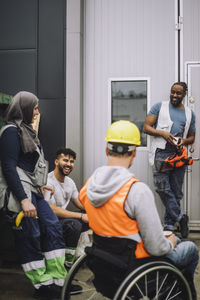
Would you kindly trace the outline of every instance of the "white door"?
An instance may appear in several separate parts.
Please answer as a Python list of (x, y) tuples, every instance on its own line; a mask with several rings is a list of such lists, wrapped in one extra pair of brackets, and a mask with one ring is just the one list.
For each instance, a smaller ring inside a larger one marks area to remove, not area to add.
[(192, 108), (195, 113), (196, 119), (196, 135), (195, 142), (192, 148), (193, 148), (194, 152), (190, 153), (194, 159), (194, 164), (188, 167), (188, 170), (186, 178), (186, 196), (185, 207), (188, 213), (190, 220), (190, 229), (196, 230), (195, 229), (200, 230), (200, 87), (199, 83), (200, 75), (200, 62), (188, 62), (185, 64), (186, 76), (186, 80), (188, 84), (188, 97), (187, 101), (189, 106)]
[(194, 147), (194, 152), (192, 155), (195, 160), (193, 165), (188, 168), (188, 172), (186, 178), (185, 191), (186, 189), (185, 198), (185, 208), (189, 215), (190, 221), (190, 229), (194, 229), (200, 230), (200, 159), (199, 161), (200, 155), (200, 87), (199, 83), (200, 79), (200, 24), (199, 20), (200, 10), (200, 0), (181, 0), (181, 8), (180, 10), (183, 17), (181, 20), (183, 24), (181, 36), (182, 40), (181, 47), (181, 51), (183, 59), (182, 69), (184, 70), (182, 78), (187, 82), (188, 86), (188, 97), (187, 101), (189, 106), (194, 110), (196, 117), (196, 137)]

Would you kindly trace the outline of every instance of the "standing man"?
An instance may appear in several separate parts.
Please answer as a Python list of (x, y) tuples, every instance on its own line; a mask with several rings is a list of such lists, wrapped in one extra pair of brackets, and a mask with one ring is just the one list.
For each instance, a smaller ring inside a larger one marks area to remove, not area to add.
[(193, 289), (193, 299), (196, 299), (193, 283), (193, 277), (195, 269), (198, 263), (198, 249), (194, 243), (189, 241), (183, 242), (178, 241), (174, 234), (167, 238), (164, 237), (162, 227), (152, 192), (146, 184), (136, 179), (132, 173), (128, 170), (133, 163), (136, 153), (136, 147), (140, 145), (140, 132), (136, 125), (128, 121), (121, 120), (113, 123), (109, 128), (105, 139), (107, 143), (106, 150), (106, 154), (108, 158), (108, 162), (106, 166), (102, 166), (96, 169), (79, 193), (79, 199), (84, 206), (88, 216), (90, 228), (93, 230), (94, 245), (112, 253), (114, 257), (115, 253), (123, 261), (131, 266), (131, 257), (136, 258), (142, 258), (150, 256), (167, 256), (176, 266), (187, 269), (187, 275), (190, 279), (190, 284)]
[[(78, 191), (74, 182), (68, 175), (70, 174), (74, 167), (74, 162), (76, 158), (76, 154), (73, 150), (66, 148), (62, 148), (57, 150), (56, 155), (55, 165), (55, 169), (51, 172), (48, 175), (47, 185), (54, 189), (54, 194), (49, 198), (51, 199), (46, 199), (49, 203), (52, 209), (56, 215), (58, 217), (63, 228), (63, 234), (66, 246), (66, 259), (65, 263), (67, 267), (70, 267), (73, 263), (75, 259), (75, 254), (79, 238), (81, 233), (89, 229), (88, 224), (88, 220), (87, 215), (81, 211), (84, 209), (78, 198)], [(79, 212), (75, 211), (71, 211), (67, 209), (67, 207), (71, 200), (79, 210)]]
[(153, 172), (155, 188), (161, 199), (166, 209), (164, 219), (164, 230), (169, 230), (174, 231), (174, 226), (177, 221), (180, 225), (181, 237), (186, 238), (189, 232), (188, 223), (188, 216), (184, 214), (180, 206), (180, 202), (183, 197), (182, 189), (186, 165), (179, 167), (173, 167), (163, 162), (168, 158), (175, 154), (177, 150), (177, 140), (179, 149), (193, 143), (195, 138), (195, 115), (188, 107), (184, 106), (183, 101), (187, 91), (187, 85), (183, 82), (177, 82), (172, 85), (170, 95), (170, 101), (164, 102), (160, 102), (154, 105), (153, 106), (147, 116), (144, 124), (143, 131), (153, 137), (150, 156), (150, 164), (153, 165)]

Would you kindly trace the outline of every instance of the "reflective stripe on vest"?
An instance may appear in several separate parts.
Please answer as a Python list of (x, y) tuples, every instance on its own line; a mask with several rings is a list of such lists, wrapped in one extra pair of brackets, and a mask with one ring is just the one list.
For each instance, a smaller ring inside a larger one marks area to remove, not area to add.
[[(124, 205), (129, 191), (133, 183), (139, 181), (137, 178), (132, 177), (129, 181), (120, 188), (108, 201), (98, 208), (93, 206), (90, 202), (87, 196), (87, 188), (88, 180), (80, 192), (79, 198), (85, 209), (88, 216), (89, 222), (90, 227), (96, 234), (108, 237), (127, 237), (134, 234), (138, 234), (139, 232), (137, 221), (129, 218), (124, 209)], [(137, 246), (135, 253), (137, 258), (143, 258), (149, 256), (145, 249), (142, 240)]]

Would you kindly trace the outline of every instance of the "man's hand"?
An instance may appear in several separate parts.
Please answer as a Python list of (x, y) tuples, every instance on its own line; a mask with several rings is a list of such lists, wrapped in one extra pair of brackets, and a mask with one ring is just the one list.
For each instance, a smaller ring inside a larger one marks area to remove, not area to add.
[(78, 198), (77, 199), (73, 199), (73, 202), (76, 207), (82, 210), (84, 210), (84, 208), (82, 204)]
[(159, 130), (155, 128), (154, 127), (159, 117), (151, 115), (147, 115), (145, 120), (143, 128), (143, 132), (152, 136), (160, 137), (164, 138), (164, 139), (172, 144), (173, 144), (174, 137), (173, 136), (170, 132), (162, 130)]
[(180, 142), (178, 146), (186, 146), (194, 143), (195, 139), (195, 133), (188, 133), (188, 134), (187, 138), (179, 137), (180, 138)]
[(168, 237), (166, 238), (168, 239), (173, 243), (174, 247), (175, 248), (177, 244), (177, 241), (174, 234), (173, 234)]
[(81, 219), (83, 222), (88, 223), (88, 218), (87, 214), (82, 214)]
[(159, 131), (162, 133), (160, 135), (168, 142), (172, 144), (173, 146), (175, 141), (175, 140), (173, 135), (169, 132), (165, 131)]
[(37, 211), (35, 207), (32, 203), (28, 198), (26, 198), (21, 201), (21, 206), (24, 213), (25, 218), (26, 217), (30, 217), (35, 218), (37, 217)]
[(55, 190), (52, 188), (46, 185), (41, 187), (40, 188), (41, 193), (45, 199), (45, 190), (50, 191), (50, 197), (53, 195)]

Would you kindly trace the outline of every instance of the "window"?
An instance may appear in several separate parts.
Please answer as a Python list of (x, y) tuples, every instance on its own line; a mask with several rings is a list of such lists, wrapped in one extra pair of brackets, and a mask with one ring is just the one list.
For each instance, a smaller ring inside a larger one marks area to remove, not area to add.
[(141, 133), (141, 146), (147, 146), (147, 136), (142, 132), (142, 128), (146, 117), (147, 112), (148, 92), (148, 79), (138, 78), (140, 79), (111, 79), (110, 83), (111, 87), (111, 122), (114, 122), (118, 120), (129, 120), (137, 125)]

